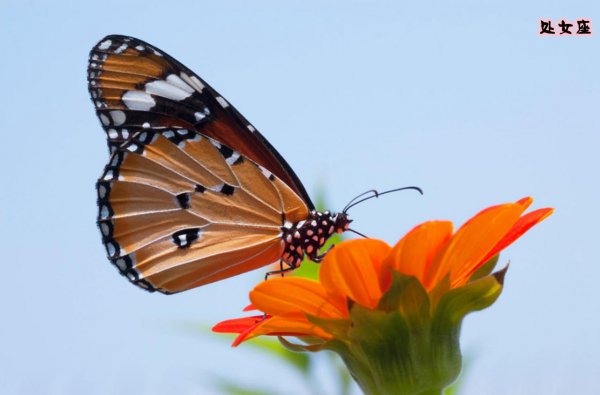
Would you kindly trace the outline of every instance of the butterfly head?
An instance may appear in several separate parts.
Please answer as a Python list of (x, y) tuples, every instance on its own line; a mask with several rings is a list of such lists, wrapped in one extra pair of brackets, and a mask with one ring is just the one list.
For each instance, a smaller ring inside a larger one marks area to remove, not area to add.
[(348, 230), (350, 225), (350, 223), (354, 220), (352, 220), (348, 218), (348, 214), (345, 212), (341, 212), (332, 216), (332, 219), (334, 223), (335, 231), (336, 233), (340, 234)]

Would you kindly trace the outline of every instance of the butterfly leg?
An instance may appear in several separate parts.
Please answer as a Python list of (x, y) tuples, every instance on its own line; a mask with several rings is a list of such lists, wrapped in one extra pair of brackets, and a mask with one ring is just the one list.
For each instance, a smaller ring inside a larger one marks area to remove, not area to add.
[(283, 277), (285, 273), (296, 269), (299, 266), (291, 265), (290, 265), (286, 268), (283, 267), (284, 263), (288, 264), (282, 259), (280, 259), (280, 269), (278, 270), (267, 272), (265, 275), (265, 280), (268, 280), (268, 277), (274, 275), (280, 274), (282, 278)]
[(332, 248), (336, 245), (332, 244), (325, 252), (310, 259), (316, 263), (320, 263), (327, 253), (332, 250)]

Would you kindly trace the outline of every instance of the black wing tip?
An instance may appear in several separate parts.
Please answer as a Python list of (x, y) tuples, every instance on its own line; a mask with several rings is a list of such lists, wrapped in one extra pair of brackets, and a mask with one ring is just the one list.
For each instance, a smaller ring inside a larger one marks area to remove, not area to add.
[(132, 36), (120, 34), (110, 34), (105, 36), (97, 42), (94, 48), (96, 47), (103, 42), (107, 40), (128, 41), (137, 41), (142, 42), (142, 40)]
[(97, 41), (90, 51), (88, 58), (92, 58), (93, 53), (103, 52), (107, 51), (99, 48), (101, 44), (109, 40), (116, 42), (132, 42), (138, 44), (144, 45), (157, 50), (156, 47), (138, 38), (132, 36), (117, 34), (110, 34), (105, 36), (101, 39)]

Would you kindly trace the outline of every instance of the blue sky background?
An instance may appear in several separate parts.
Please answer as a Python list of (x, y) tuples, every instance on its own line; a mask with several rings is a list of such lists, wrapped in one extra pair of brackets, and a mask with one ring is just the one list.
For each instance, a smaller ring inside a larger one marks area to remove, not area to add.
[[(598, 3), (593, 1), (415, 2), (381, 1), (152, 1), (52, 2), (3, 0), (0, 4), (0, 47), (3, 53), (0, 71), (0, 240), (2, 279), (0, 294), (0, 394), (217, 394), (210, 384), (217, 375), (287, 394), (303, 394), (300, 379), (272, 360), (244, 346), (234, 350), (219, 335), (195, 333), (190, 327), (240, 315), (251, 286), (263, 276), (256, 272), (171, 297), (144, 293), (121, 279), (107, 261), (95, 223), (96, 212), (94, 184), (108, 157), (103, 134), (85, 88), (87, 53), (104, 35), (116, 33), (136, 36), (170, 53), (207, 80), (244, 114), (288, 160), (311, 193), (324, 186), (331, 210), (340, 209), (353, 196), (367, 189), (419, 184), (426, 194), (401, 193), (357, 207), (352, 212), (357, 230), (393, 243), (414, 225), (427, 219), (451, 219), (459, 224), (484, 207), (532, 195), (535, 207), (554, 206), (557, 213), (501, 255), (501, 262), (512, 261), (503, 295), (493, 307), (465, 318), (462, 339), (463, 351), (472, 358), (463, 394), (597, 394), (600, 365), (599, 230), (600, 68)], [(575, 20), (582, 17), (592, 19), (592, 37), (539, 37), (539, 18)], [(324, 371), (324, 394), (332, 393), (331, 382)]]

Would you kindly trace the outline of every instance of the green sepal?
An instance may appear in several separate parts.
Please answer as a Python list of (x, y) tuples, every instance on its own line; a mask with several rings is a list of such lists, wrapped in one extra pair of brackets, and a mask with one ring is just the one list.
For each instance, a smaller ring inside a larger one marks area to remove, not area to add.
[(324, 342), (317, 344), (301, 344), (293, 343), (281, 336), (278, 336), (278, 340), (283, 347), (290, 351), (297, 352), (316, 352), (321, 351), (324, 347), (326, 343)]
[(457, 375), (460, 371), (462, 357), (460, 351), (459, 338), (463, 318), (469, 313), (486, 308), (496, 301), (502, 290), (502, 285), (497, 275), (493, 274), (449, 291), (441, 297), (435, 309), (431, 329), (431, 341), (432, 360), (437, 363), (442, 362), (447, 363), (446, 370), (450, 369), (453, 364)]
[(312, 323), (330, 334), (336, 338), (346, 338), (349, 329), (351, 324), (348, 320), (344, 319), (332, 319), (322, 318), (315, 316), (305, 314), (307, 319)]
[(389, 289), (380, 300), (377, 309), (388, 312), (399, 311), (411, 328), (421, 328), (427, 326), (430, 321), (430, 313), (429, 315), (430, 305), (429, 296), (419, 280), (413, 276), (408, 276), (396, 271), (391, 270), (392, 282)]
[(447, 332), (450, 326), (454, 326), (460, 323), (466, 314), (471, 312), (481, 310), (488, 307), (495, 302), (501, 292), (503, 287), (502, 282), (506, 268), (501, 271), (487, 276), (469, 283), (463, 286), (448, 291), (440, 300), (436, 308), (433, 321), (434, 325), (441, 325), (440, 332)]
[(414, 313), (420, 310), (411, 305), (415, 301), (413, 293), (418, 295), (422, 292), (414, 285), (412, 277), (400, 275), (396, 277), (394, 287), (402, 283), (411, 287), (403, 298), (401, 290), (393, 290), (386, 301), (392, 305), (391, 300), (400, 301), (398, 306), (407, 304), (410, 315), (406, 316), (401, 309), (390, 311), (372, 310), (354, 303), (348, 319), (352, 324), (345, 339), (336, 338), (327, 342), (324, 348), (337, 352), (342, 358), (351, 373), (366, 395), (385, 395), (390, 394), (411, 395), (440, 394), (443, 388), (455, 379), (460, 367), (451, 369), (450, 373), (439, 369), (445, 369), (446, 365), (432, 359), (430, 328), (430, 323), (427, 317), (428, 307), (423, 307), (424, 314), (416, 314), (424, 320), (414, 320)]
[(499, 254), (497, 254), (494, 256), (477, 269), (469, 278), (468, 282), (472, 282), (476, 280), (480, 279), (488, 275), (493, 271), (496, 266), (499, 259)]
[(441, 298), (447, 294), (451, 287), (450, 276), (448, 273), (442, 280), (438, 282), (434, 288), (429, 292), (430, 304), (430, 309), (432, 315), (434, 312)]

